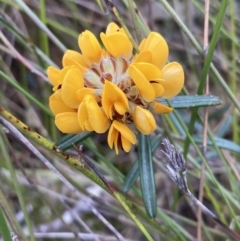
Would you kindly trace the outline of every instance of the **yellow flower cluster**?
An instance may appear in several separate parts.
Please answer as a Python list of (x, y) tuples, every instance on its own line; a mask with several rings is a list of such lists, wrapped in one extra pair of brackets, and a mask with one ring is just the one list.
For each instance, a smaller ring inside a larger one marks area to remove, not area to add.
[(100, 37), (104, 47), (103, 49), (94, 34), (87, 30), (80, 34), (78, 41), (81, 53), (71, 50), (67, 50), (64, 55), (62, 60), (63, 68), (60, 70), (50, 66), (47, 71), (48, 76), (53, 86), (54, 93), (50, 96), (50, 108), (55, 116), (55, 122), (58, 129), (65, 133), (80, 133), (86, 131), (94, 131), (98, 133), (105, 133), (109, 128), (108, 137), (108, 143), (111, 149), (114, 147), (118, 155), (118, 146), (128, 153), (132, 145), (136, 143), (135, 129), (139, 130), (143, 134), (147, 135), (156, 129), (156, 123), (152, 113), (170, 113), (172, 109), (156, 101), (156, 97), (170, 98), (178, 94), (182, 88), (184, 83), (184, 73), (181, 65), (177, 62), (173, 62), (166, 64), (168, 57), (168, 45), (162, 36), (155, 32), (151, 32), (146, 39), (143, 39), (139, 47), (140, 53), (133, 55), (133, 47), (124, 30), (114, 23), (110, 23), (107, 28), (105, 33), (101, 32)]

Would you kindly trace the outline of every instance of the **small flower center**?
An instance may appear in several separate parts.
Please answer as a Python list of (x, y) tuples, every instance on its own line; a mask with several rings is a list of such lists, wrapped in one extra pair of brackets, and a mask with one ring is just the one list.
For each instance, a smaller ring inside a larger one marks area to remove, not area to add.
[(123, 57), (114, 58), (109, 56), (105, 57), (102, 57), (99, 63), (98, 64), (94, 63), (93, 63), (91, 67), (89, 67), (87, 71), (84, 75), (85, 86), (88, 87), (96, 89), (102, 89), (105, 81), (106, 80), (110, 81), (116, 85), (120, 88), (126, 93), (126, 89), (130, 87), (131, 85), (131, 79), (129, 75), (127, 70), (128, 70), (129, 61), (127, 60)]
[(101, 107), (101, 99), (102, 93), (104, 86), (105, 81), (109, 81), (114, 84), (124, 92), (129, 102), (132, 107), (129, 113), (128, 110), (123, 116), (118, 113), (113, 106), (113, 116), (115, 116), (115, 119), (121, 120), (125, 123), (132, 123), (133, 121), (131, 112), (132, 112), (137, 104), (143, 107), (147, 107), (147, 104), (141, 97), (137, 88), (135, 84), (131, 78), (128, 71), (128, 67), (131, 61), (123, 57), (119, 57), (115, 58), (111, 56), (103, 56), (99, 62), (100, 63), (93, 63), (88, 69), (86, 73), (84, 73), (84, 81), (85, 87), (87, 87), (95, 89), (95, 93), (98, 97), (98, 103)]

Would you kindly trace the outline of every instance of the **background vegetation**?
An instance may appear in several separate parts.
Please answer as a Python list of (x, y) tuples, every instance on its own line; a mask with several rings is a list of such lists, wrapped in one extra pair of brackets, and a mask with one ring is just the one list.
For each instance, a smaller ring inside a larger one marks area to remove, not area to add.
[[(169, 61), (176, 60), (183, 65), (185, 72), (185, 87), (181, 95), (209, 94), (219, 97), (221, 105), (208, 107), (180, 109), (166, 116), (158, 116), (158, 129), (151, 137), (157, 144), (154, 161), (158, 213), (155, 222), (146, 215), (142, 201), (139, 180), (135, 182), (131, 190), (123, 194), (128, 200), (122, 199), (138, 217), (143, 227), (138, 227), (115, 197), (103, 190), (104, 184), (86, 165), (81, 164), (76, 150), (72, 147), (72, 143), (83, 144), (84, 152), (116, 190), (121, 192), (125, 178), (137, 158), (138, 146), (134, 147), (129, 154), (121, 152), (118, 156), (107, 146), (106, 135), (85, 134), (76, 136), (64, 136), (56, 129), (52, 115), (48, 107), (48, 98), (52, 91), (46, 75), (46, 69), (49, 65), (61, 67), (62, 55), (66, 49), (79, 50), (77, 40), (79, 33), (87, 29), (99, 36), (110, 21), (118, 21), (107, 1), (63, 0), (0, 0), (0, 107), (4, 108), (0, 112), (0, 231), (6, 240), (147, 240), (142, 231), (144, 226), (154, 240), (226, 240), (231, 237), (218, 225), (208, 217), (203, 215), (193, 203), (180, 192), (167, 175), (160, 155), (162, 138), (167, 137), (185, 154), (188, 174), (188, 185), (193, 194), (218, 216), (220, 220), (236, 232), (240, 233), (240, 124), (240, 95), (239, 91), (240, 61), (239, 49), (240, 45), (240, 5), (238, 0), (220, 1), (211, 1), (209, 12), (209, 28), (204, 23), (206, 1), (188, 0), (157, 0), (135, 0), (137, 14), (127, 5), (134, 2), (125, 0), (113, 2), (120, 16), (135, 39), (136, 37), (134, 18), (142, 33), (147, 26), (152, 30), (161, 33), (168, 42), (170, 50)], [(52, 143), (57, 143), (69, 155), (76, 159), (67, 158), (56, 150), (52, 150)], [(211, 103), (202, 97), (203, 105), (209, 106), (217, 102)], [(31, 130), (15, 120), (14, 116), (27, 125)], [(13, 125), (22, 131), (22, 137), (17, 130), (9, 128)], [(13, 232), (11, 239), (8, 234), (8, 229)], [(203, 88), (207, 79), (207, 87), (207, 91)], [(133, 209), (132, 203), (138, 207)]]

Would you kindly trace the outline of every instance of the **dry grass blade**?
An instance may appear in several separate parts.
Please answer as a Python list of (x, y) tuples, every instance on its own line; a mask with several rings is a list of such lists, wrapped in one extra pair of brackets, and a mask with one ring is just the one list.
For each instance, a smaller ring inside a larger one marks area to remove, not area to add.
[(184, 158), (182, 153), (175, 148), (169, 141), (168, 139), (164, 139), (162, 145), (163, 143), (165, 150), (161, 152), (164, 154), (164, 159), (166, 170), (170, 177), (182, 192), (196, 205), (208, 216), (210, 217), (224, 229), (229, 235), (236, 240), (240, 240), (240, 234), (237, 233), (233, 231), (228, 227), (212, 212), (200, 201), (192, 194), (188, 187), (187, 180), (187, 171)]

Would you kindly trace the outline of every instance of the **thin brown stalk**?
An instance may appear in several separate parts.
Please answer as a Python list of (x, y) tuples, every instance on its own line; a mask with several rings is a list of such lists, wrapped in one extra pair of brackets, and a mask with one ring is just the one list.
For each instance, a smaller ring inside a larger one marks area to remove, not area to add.
[[(205, 3), (205, 7), (204, 26), (204, 35), (203, 44), (204, 52), (205, 56), (206, 56), (208, 48), (208, 44), (209, 22), (209, 12), (210, 0), (206, 0)], [(208, 119), (208, 108), (206, 107), (204, 111), (204, 122), (203, 133), (202, 146), (203, 156), (206, 156), (207, 146), (207, 139)], [(198, 198), (201, 203), (203, 200), (203, 193), (205, 174), (205, 166), (203, 162), (202, 164), (201, 173), (199, 189), (199, 194)], [(197, 221), (198, 219), (197, 226), (197, 240), (200, 241), (202, 240), (202, 232), (201, 228), (202, 224), (202, 210), (199, 206), (197, 212)], [(206, 79), (205, 94), (209, 94), (209, 76), (207, 75)]]

